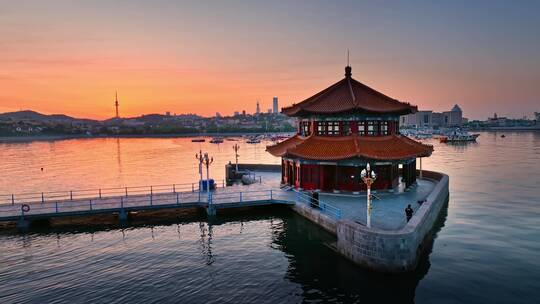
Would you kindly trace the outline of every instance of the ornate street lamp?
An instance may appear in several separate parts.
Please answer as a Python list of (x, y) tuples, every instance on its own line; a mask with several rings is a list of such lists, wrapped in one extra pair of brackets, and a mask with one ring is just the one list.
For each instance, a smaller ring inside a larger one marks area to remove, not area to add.
[(213, 157), (209, 157), (208, 153), (204, 153), (203, 159), (203, 163), (206, 167), (207, 177), (206, 183), (207, 189), (208, 201), (209, 205), (211, 203), (210, 194), (210, 189), (209, 168), (210, 166), (213, 162)]
[(196, 153), (196, 158), (199, 162), (199, 173), (200, 177), (199, 184), (199, 193), (200, 191), (202, 186), (203, 174), (202, 168), (204, 159), (204, 156), (201, 149), (200, 151), (197, 155)]
[(238, 174), (238, 159), (239, 155), (238, 152), (240, 148), (238, 144), (235, 144), (233, 147), (234, 152), (235, 151), (236, 166), (235, 170), (236, 168), (236, 174)]
[(377, 176), (375, 172), (371, 170), (369, 162), (366, 166), (366, 168), (361, 171), (361, 175), (362, 181), (366, 184), (367, 188), (367, 227), (371, 227), (371, 217), (372, 203), (371, 190), (371, 186), (374, 182), (376, 180)]

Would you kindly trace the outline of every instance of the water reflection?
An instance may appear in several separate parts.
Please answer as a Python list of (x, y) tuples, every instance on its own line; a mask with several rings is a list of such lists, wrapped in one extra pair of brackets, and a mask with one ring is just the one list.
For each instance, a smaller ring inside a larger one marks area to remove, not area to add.
[(117, 138), (116, 141), (116, 154), (117, 162), (118, 174), (121, 175), (122, 173), (122, 166), (121, 155), (120, 138)]

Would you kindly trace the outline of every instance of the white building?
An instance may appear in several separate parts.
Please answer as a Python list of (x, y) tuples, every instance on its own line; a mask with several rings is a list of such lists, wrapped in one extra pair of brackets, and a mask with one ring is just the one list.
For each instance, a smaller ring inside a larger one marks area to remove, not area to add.
[(419, 111), (413, 114), (406, 115), (401, 117), (400, 123), (402, 126), (415, 127), (415, 128), (422, 127), (444, 127), (461, 126), (463, 123), (463, 117), (461, 108), (456, 104), (450, 111), (446, 111), (441, 113), (430, 110)]
[(508, 125), (508, 121), (507, 117), (501, 117), (496, 114), (498, 113), (494, 113), (494, 116), (488, 118), (488, 125), (491, 126), (499, 127), (503, 127)]

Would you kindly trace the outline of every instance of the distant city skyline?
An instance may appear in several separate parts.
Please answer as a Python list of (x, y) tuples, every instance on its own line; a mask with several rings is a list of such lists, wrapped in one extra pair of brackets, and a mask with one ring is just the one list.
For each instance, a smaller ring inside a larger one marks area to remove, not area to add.
[(0, 0), (0, 113), (28, 109), (44, 113), (61, 113), (73, 116), (103, 119), (115, 117), (114, 94), (117, 89), (120, 96), (120, 117), (154, 113), (195, 113), (211, 117), (217, 110), (223, 115), (232, 115), (234, 111), (251, 110), (259, 99), (262, 113), (273, 107), (273, 96), (279, 96), (280, 108), (302, 100), (342, 78), (348, 48), (354, 78), (391, 97), (414, 104), (425, 110), (448, 111), (455, 103), (460, 105), (466, 118), (485, 119), (495, 112), (502, 116), (521, 118), (540, 111), (540, 37), (536, 32), (540, 25), (540, 2), (474, 1), (440, 3), (415, 1), (391, 3), (346, 1), (335, 3), (314, 1), (304, 2), (217, 2), (210, 6), (196, 2), (170, 1), (133, 1), (127, 2), (66, 0), (17, 2)]

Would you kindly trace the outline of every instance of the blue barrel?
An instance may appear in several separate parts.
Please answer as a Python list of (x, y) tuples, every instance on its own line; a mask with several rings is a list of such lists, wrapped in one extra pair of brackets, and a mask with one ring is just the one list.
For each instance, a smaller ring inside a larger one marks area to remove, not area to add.
[(208, 187), (209, 187), (210, 190), (214, 190), (215, 188), (215, 181), (212, 179), (208, 179), (210, 180), (201, 180), (200, 183), (200, 189), (204, 190), (202, 191), (207, 191)]

